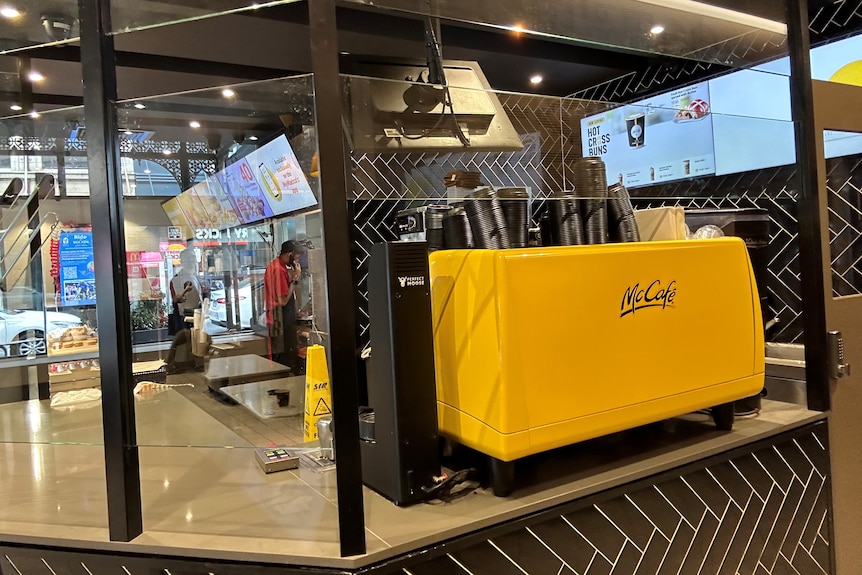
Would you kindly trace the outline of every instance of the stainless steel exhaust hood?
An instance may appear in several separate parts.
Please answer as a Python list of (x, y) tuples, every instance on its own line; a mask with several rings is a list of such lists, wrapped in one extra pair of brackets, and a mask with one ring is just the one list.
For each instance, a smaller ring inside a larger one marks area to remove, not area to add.
[(523, 147), (521, 139), (476, 62), (443, 61), (448, 87), (426, 83), (427, 67), (419, 62), (365, 60), (354, 60), (348, 68), (360, 74), (346, 76), (345, 103), (348, 121), (345, 127), (352, 150), (362, 153), (377, 152), (456, 152), (519, 151)]

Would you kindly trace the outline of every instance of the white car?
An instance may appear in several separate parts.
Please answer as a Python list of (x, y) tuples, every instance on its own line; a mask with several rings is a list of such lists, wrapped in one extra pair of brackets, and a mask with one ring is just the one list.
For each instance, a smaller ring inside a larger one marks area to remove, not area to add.
[[(215, 290), (210, 293), (210, 301), (209, 318), (212, 323), (224, 327), (228, 327), (227, 308), (227, 302), (224, 289)], [(246, 329), (251, 327), (252, 311), (252, 302), (251, 285), (249, 280), (244, 280), (240, 282), (237, 292), (239, 296), (240, 327)], [(236, 297), (232, 295), (232, 306), (236, 306)]]
[(71, 314), (51, 311), (9, 310), (0, 310), (0, 357), (40, 355), (48, 353), (45, 334), (56, 329), (63, 329), (82, 325), (81, 319)]

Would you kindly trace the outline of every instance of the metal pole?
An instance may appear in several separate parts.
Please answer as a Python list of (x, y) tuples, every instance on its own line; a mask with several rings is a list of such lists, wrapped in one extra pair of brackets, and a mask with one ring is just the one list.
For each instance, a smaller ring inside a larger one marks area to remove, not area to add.
[(321, 189), (321, 209), (323, 218), (330, 344), (330, 360), (335, 438), (340, 545), (342, 556), (361, 554), (366, 551), (358, 413), (359, 401), (357, 362), (355, 286), (351, 254), (351, 233), (352, 225), (347, 207), (347, 166), (342, 129), (341, 81), (339, 76), (338, 47), (335, 0), (312, 0), (308, 2), (318, 141)]
[(113, 105), (117, 98), (113, 38), (110, 34), (110, 0), (78, 0), (81, 37), (81, 61), (83, 69), (85, 114), (89, 137), (87, 141), (91, 211), (96, 272), (97, 314), (98, 322), (109, 529), (111, 541), (130, 541), (142, 532), (142, 517), (139, 454), (137, 449), (131, 368), (132, 359), (131, 326), (126, 266), (119, 141), (116, 113)]
[(32, 81), (29, 77), (31, 70), (31, 61), (29, 57), (17, 57), (17, 70), (19, 79), (20, 99), (19, 103), (25, 113), (30, 113), (34, 112), (33, 91), (33, 86)]
[(818, 134), (814, 124), (814, 106), (810, 62), (809, 16), (807, 0), (787, 0), (787, 22), (791, 72), (790, 78), (792, 117), (795, 124), (796, 145), (800, 192), (797, 201), (797, 215), (799, 227), (799, 244), (801, 275), (801, 296), (804, 303), (803, 318), (808, 404), (810, 409), (824, 411), (830, 408), (828, 353), (823, 260), (823, 250), (830, 248), (822, 244), (816, 147), (817, 138), (822, 138), (824, 134)]

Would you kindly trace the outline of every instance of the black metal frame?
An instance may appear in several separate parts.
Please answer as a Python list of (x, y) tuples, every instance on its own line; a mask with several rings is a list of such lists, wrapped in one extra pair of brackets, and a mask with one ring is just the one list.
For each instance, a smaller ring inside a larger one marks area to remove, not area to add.
[(109, 532), (111, 540), (130, 541), (143, 532), (140, 466), (137, 442), (131, 367), (132, 363), (131, 325), (126, 265), (122, 194), (119, 171), (121, 154), (114, 102), (118, 99), (110, 21), (110, 0), (78, 0), (81, 35), (81, 52), (85, 91), (85, 112), (90, 133), (99, 135), (88, 141), (89, 178), (91, 189), (90, 201), (93, 230), (95, 266), (102, 272), (96, 274), (97, 311), (100, 339), (99, 343)]
[(801, 295), (804, 302), (803, 317), (808, 404), (812, 410), (827, 411), (830, 407), (827, 335), (823, 259), (823, 250), (829, 247), (822, 244), (816, 145), (817, 133), (813, 122), (814, 114), (814, 103), (811, 76), (808, 0), (787, 0), (787, 21), (791, 71), (790, 77), (792, 118), (795, 124), (795, 133), (800, 191), (797, 202), (797, 217), (799, 225), (799, 247), (801, 274)]
[(310, 25), (321, 184), (321, 208), (323, 216), (330, 340), (330, 358), (335, 435), (335, 442), (340, 545), (343, 556), (362, 554), (366, 551), (359, 425), (359, 386), (356, 332), (355, 282), (351, 262), (351, 236), (352, 224), (347, 207), (347, 164), (341, 118), (342, 109), (335, 0), (310, 0), (308, 4)]

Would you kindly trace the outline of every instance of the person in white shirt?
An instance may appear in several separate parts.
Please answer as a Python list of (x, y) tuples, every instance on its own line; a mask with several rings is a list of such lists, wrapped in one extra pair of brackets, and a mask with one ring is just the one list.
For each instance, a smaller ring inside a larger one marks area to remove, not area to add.
[(175, 362), (177, 350), (181, 346), (186, 346), (191, 344), (190, 324), (184, 321), (186, 317), (193, 317), (195, 310), (202, 307), (203, 294), (200, 281), (197, 274), (197, 257), (193, 248), (186, 248), (180, 255), (181, 268), (170, 282), (170, 288), (171, 300), (173, 309), (169, 320), (172, 324), (170, 331), (174, 331), (174, 339), (165, 360), (169, 373), (175, 373), (180, 370)]

